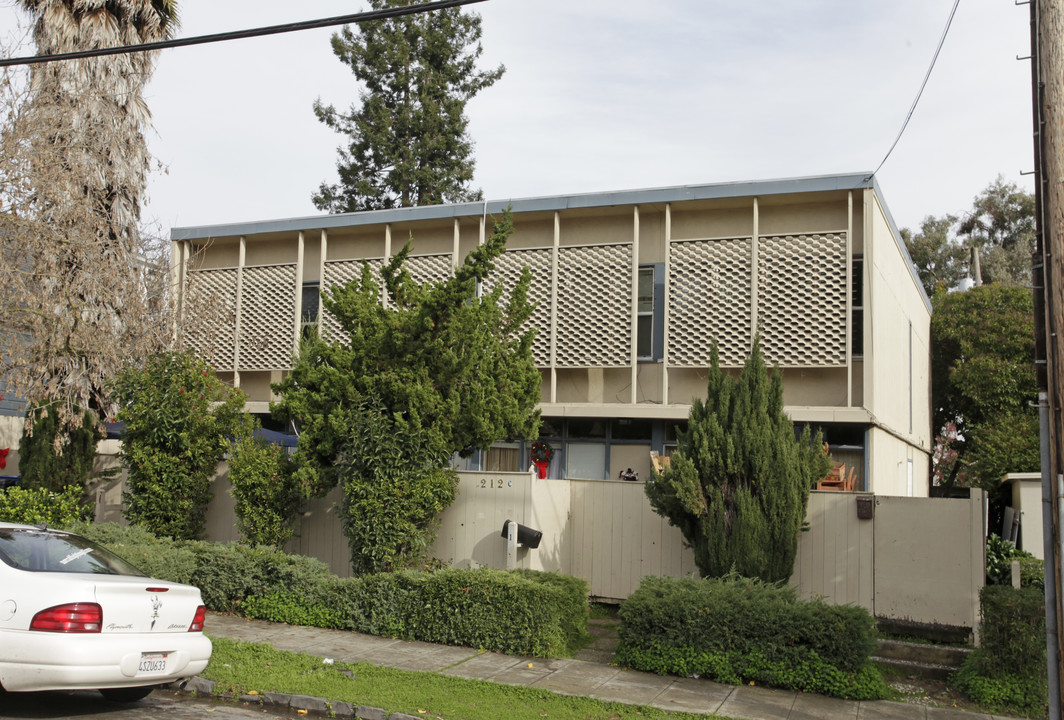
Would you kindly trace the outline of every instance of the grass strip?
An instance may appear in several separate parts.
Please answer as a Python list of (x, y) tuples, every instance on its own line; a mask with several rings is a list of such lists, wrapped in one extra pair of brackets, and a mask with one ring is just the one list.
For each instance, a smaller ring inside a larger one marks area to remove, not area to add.
[(298, 694), (382, 708), (389, 712), (450, 720), (543, 720), (626, 720), (630, 718), (684, 720), (714, 716), (669, 712), (654, 708), (561, 695), (545, 690), (504, 685), (486, 681), (452, 677), (431, 672), (415, 672), (375, 666), (363, 663), (326, 662), (320, 657), (278, 650), (269, 645), (220, 638), (212, 638), (214, 649), (210, 663), (201, 676), (218, 683), (217, 692), (240, 694), (274, 692)]

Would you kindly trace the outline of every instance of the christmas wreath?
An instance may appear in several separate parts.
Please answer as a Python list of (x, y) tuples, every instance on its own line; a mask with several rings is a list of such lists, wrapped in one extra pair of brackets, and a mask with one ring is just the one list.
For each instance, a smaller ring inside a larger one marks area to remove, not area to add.
[(537, 463), (549, 463), (554, 453), (553, 449), (549, 443), (538, 441), (531, 445), (531, 459)]

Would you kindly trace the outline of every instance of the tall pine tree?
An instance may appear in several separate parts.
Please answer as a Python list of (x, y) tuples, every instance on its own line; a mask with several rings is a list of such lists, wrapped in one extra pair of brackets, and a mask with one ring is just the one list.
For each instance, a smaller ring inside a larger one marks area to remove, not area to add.
[(786, 581), (792, 574), (799, 532), (804, 521), (810, 487), (829, 470), (819, 433), (813, 439), (807, 427), (797, 439), (790, 418), (783, 412), (782, 379), (778, 370), (768, 374), (762, 357), (759, 338), (755, 338), (751, 353), (737, 380), (720, 370), (717, 348), (713, 345), (706, 403), (695, 398), (686, 431), (679, 434), (679, 446), (670, 463), (645, 489), (653, 509), (679, 529), (693, 550), (701, 577), (719, 577), (734, 571), (745, 577), (756, 577), (768, 582)]
[[(467, 132), (466, 103), (479, 91), (493, 84), (504, 73), (504, 66), (482, 72), (475, 67), (481, 52), (481, 17), (456, 7), (360, 24), (357, 34), (347, 27), (332, 37), (333, 52), (349, 66), (362, 87), (359, 102), (345, 114), (318, 100), (313, 108), (320, 121), (351, 138), (347, 147), (338, 149), (339, 184), (322, 184), (312, 200), (318, 209), (336, 213), (479, 200), (481, 192), (470, 188), (474, 171), (473, 146)], [(370, 0), (371, 8), (378, 10), (407, 4), (407, 0)]]

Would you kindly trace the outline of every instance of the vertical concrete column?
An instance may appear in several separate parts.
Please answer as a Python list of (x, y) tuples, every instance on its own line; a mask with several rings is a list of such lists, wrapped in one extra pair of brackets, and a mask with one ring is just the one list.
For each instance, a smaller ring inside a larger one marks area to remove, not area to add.
[(671, 203), (666, 203), (665, 208), (664, 266), (663, 333), (662, 360), (662, 405), (669, 405), (669, 312), (671, 297), (670, 281), (671, 273)]
[(845, 283), (846, 291), (845, 306), (846, 310), (845, 341), (846, 376), (846, 407), (853, 407), (853, 363), (852, 359), (853, 335), (852, 313), (853, 309), (853, 289), (852, 285), (853, 265), (853, 191), (848, 192), (847, 217), (846, 248), (846, 276)]
[[(319, 292), (326, 292), (330, 289), (326, 284), (326, 275), (325, 271), (328, 246), (328, 231), (322, 228), (320, 238), (319, 279), (320, 277)], [(318, 313), (315, 319), (317, 326), (316, 331), (320, 336), (321, 330), (322, 314), (323, 310), (321, 302), (319, 299)]]
[(295, 279), (293, 291), (294, 295), (293, 342), (293, 353), (298, 352), (301, 335), (302, 315), (302, 289), (304, 269), (304, 260), (305, 240), (304, 231), (298, 232)]
[(639, 245), (640, 222), (639, 208), (636, 204), (633, 209), (632, 271), (631, 294), (631, 322), (630, 345), (631, 381), (630, 403), (635, 405), (637, 401), (638, 366), (638, 292), (640, 243)]
[(235, 312), (234, 344), (233, 361), (234, 387), (240, 387), (240, 374), (239, 370), (240, 364), (241, 324), (241, 317), (243, 293), (243, 279), (246, 260), (246, 237), (240, 236), (239, 243)]
[(453, 242), (452, 263), (452, 267), (456, 270), (461, 263), (462, 259), (460, 256), (460, 226), (459, 219), (456, 217), (453, 222)]
[(554, 232), (551, 262), (550, 333), (550, 396), (549, 401), (552, 405), (557, 402), (557, 331), (559, 268), (560, 236), (560, 212), (554, 211)]
[[(751, 313), (750, 322), (751, 342), (758, 331), (759, 309), (759, 209), (758, 197), (754, 197), (752, 201), (752, 228), (750, 248), (751, 278)], [(748, 351), (753, 350), (751, 345)]]

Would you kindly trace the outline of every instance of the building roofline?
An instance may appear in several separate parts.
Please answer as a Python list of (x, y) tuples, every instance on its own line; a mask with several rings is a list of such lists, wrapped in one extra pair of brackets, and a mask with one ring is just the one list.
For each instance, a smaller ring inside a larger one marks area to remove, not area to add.
[(171, 241), (199, 240), (270, 233), (307, 231), (378, 224), (475, 217), (500, 213), (509, 207), (516, 213), (557, 211), (561, 210), (702, 200), (863, 189), (873, 189), (899, 249), (906, 260), (915, 283), (929, 312), (931, 305), (884, 198), (877, 180), (871, 172), (813, 176), (755, 181), (747, 181), (575, 194), (423, 206), (338, 214), (331, 214), (200, 226), (176, 227), (171, 230)]
[(314, 230), (365, 225), (469, 217), (500, 213), (509, 207), (516, 213), (616, 206), (697, 200), (875, 188), (875, 180), (870, 172), (850, 174), (815, 176), (782, 179), (665, 187), (657, 188), (509, 199), (414, 207), (199, 226), (176, 227), (171, 230), (171, 241), (194, 240), (266, 233)]

